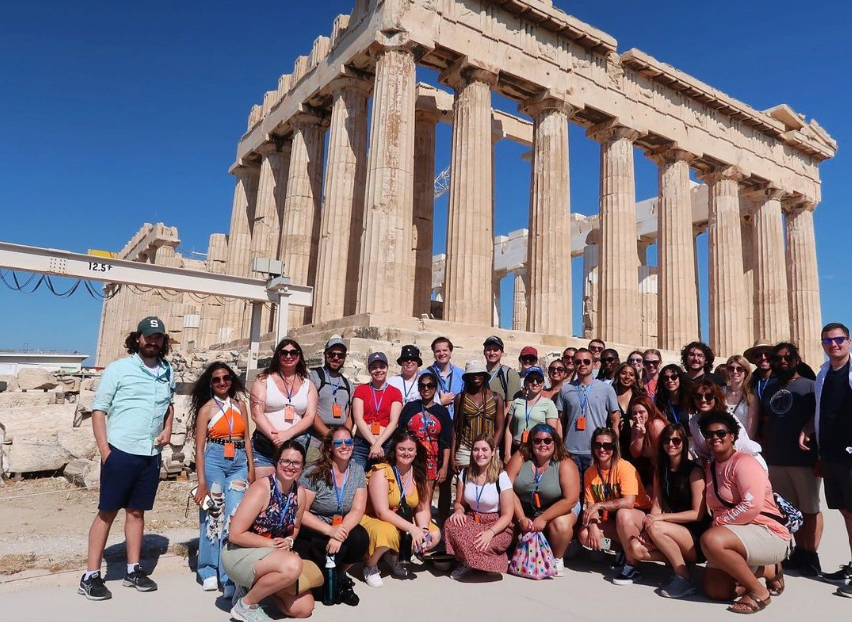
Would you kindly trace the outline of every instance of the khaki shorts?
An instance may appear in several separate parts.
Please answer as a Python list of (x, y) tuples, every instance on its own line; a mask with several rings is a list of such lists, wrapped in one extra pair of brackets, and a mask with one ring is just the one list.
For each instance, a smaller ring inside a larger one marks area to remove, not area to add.
[(822, 479), (814, 475), (812, 467), (782, 466), (769, 465), (769, 477), (773, 490), (795, 506), (804, 514), (816, 514), (820, 512), (820, 487)]
[(792, 540), (785, 540), (763, 525), (753, 524), (746, 525), (725, 525), (724, 527), (732, 531), (737, 538), (741, 541), (746, 551), (746, 561), (751, 568), (776, 564), (786, 559), (789, 554)]
[(274, 547), (253, 548), (247, 547), (241, 547), (228, 543), (221, 553), (223, 567), (233, 582), (237, 585), (244, 588), (251, 588), (255, 581), (255, 571), (254, 564), (276, 550)]
[(467, 467), (470, 465), (471, 455), (471, 449), (464, 447), (459, 447), (455, 454), (455, 460), (457, 465), (461, 467)]

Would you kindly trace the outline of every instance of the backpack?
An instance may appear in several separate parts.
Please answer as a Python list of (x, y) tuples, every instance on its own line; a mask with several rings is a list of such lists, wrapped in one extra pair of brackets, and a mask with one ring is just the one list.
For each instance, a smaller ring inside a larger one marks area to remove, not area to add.
[(508, 386), (507, 379), (509, 367), (501, 364), (498, 372), (496, 376), (500, 381), (502, 388), (503, 397), (504, 401), (509, 400), (508, 391)]
[[(319, 379), (320, 383), (317, 389), (318, 394), (322, 389), (323, 387), (329, 384), (326, 378), (325, 369), (322, 367), (311, 368), (316, 374)], [(347, 392), (349, 396), (349, 400), (351, 400), (352, 394), (350, 382), (348, 380), (342, 373), (340, 377)]]
[[(466, 476), (467, 468), (463, 468), (458, 475), (460, 481), (465, 482), (466, 480)], [(495, 482), (497, 490), (499, 496), (501, 492), (501, 486), (499, 480), (499, 475)]]
[[(776, 492), (773, 491), (773, 498), (781, 514), (780, 516), (766, 512), (762, 512), (759, 514), (771, 518), (788, 529), (791, 534), (795, 534), (803, 524), (803, 516), (800, 510)], [(718, 492), (717, 477), (715, 469), (715, 462), (711, 460), (710, 467), (714, 488), (714, 492), (718, 500), (726, 507), (731, 508), (736, 507), (736, 504), (728, 501), (721, 497)]]

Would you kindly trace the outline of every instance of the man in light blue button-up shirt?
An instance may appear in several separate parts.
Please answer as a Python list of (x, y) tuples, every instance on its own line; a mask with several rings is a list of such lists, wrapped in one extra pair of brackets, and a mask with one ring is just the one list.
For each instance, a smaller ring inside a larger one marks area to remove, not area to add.
[(81, 580), (78, 592), (93, 600), (104, 600), (112, 597), (100, 575), (103, 552), (113, 521), (121, 508), (126, 512), (125, 534), (128, 566), (123, 584), (143, 592), (156, 590), (157, 586), (139, 565), (144, 527), (144, 512), (152, 508), (159, 481), (161, 449), (171, 441), (175, 380), (172, 367), (165, 358), (169, 350), (169, 341), (162, 320), (150, 316), (140, 322), (136, 331), (128, 335), (125, 345), (130, 355), (109, 365), (102, 375), (92, 407), (93, 429), (102, 464), (101, 471), (99, 511), (89, 532), (88, 569)]

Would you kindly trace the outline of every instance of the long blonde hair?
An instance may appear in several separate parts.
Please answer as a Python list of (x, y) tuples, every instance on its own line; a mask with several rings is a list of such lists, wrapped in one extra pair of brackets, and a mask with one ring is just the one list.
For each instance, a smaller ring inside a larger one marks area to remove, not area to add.
[[(485, 475), (485, 483), (492, 483), (497, 481), (503, 469), (503, 465), (497, 450), (494, 438), (489, 434), (480, 434), (475, 439), (471, 447), (478, 442), (485, 442), (492, 450), (492, 456), (489, 462), (484, 469)], [(465, 480), (469, 480), (472, 478), (477, 477), (482, 473), (472, 457), (470, 463), (467, 469)]]
[(742, 385), (742, 389), (748, 404), (752, 404), (756, 398), (750, 385), (749, 381), (751, 374), (751, 365), (745, 357), (741, 355), (733, 355), (726, 360), (726, 367), (734, 363), (740, 365), (745, 371)]

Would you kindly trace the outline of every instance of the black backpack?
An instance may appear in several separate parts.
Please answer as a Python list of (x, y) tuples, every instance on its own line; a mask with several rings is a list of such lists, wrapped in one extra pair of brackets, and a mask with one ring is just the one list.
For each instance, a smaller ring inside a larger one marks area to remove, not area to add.
[[(317, 389), (318, 394), (322, 389), (323, 387), (329, 384), (326, 378), (325, 369), (322, 367), (311, 368), (316, 374), (319, 379), (320, 383)], [(347, 378), (342, 373), (340, 377), (349, 397), (348, 401), (351, 401), (352, 396), (351, 385)]]

